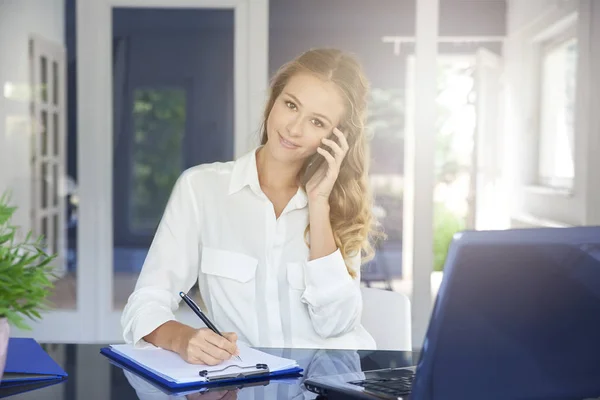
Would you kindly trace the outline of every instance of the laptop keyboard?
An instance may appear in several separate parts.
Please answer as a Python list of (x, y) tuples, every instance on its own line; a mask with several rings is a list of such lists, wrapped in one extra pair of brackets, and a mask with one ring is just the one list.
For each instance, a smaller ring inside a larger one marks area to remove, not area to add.
[(414, 379), (414, 371), (403, 369), (397, 369), (388, 377), (380, 377), (348, 382), (348, 383), (360, 386), (373, 393), (377, 393), (397, 397), (409, 394), (411, 391), (412, 383)]

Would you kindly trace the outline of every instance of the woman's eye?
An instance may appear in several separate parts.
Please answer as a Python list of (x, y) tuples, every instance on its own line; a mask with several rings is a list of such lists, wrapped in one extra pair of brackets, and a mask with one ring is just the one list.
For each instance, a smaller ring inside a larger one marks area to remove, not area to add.
[(293, 110), (297, 110), (295, 109), (297, 108), (295, 104), (289, 101), (286, 101), (285, 103), (287, 107)]
[(321, 121), (317, 119), (313, 119), (313, 124), (318, 127), (323, 127), (324, 125)]

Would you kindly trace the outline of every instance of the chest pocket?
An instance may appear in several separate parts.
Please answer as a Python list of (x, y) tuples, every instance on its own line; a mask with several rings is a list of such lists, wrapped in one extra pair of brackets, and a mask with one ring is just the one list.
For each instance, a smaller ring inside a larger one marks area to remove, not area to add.
[(205, 275), (209, 290), (212, 303), (217, 305), (224, 310), (230, 309), (233, 312), (239, 312), (249, 307), (254, 307), (256, 298), (255, 291), (255, 277), (258, 260), (245, 254), (208, 247), (202, 248), (201, 271)]

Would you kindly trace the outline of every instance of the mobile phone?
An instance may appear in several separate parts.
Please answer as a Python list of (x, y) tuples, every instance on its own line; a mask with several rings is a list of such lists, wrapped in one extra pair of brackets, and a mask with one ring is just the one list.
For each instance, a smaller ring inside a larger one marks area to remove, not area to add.
[[(304, 185), (308, 182), (315, 172), (319, 170), (327, 161), (320, 153), (316, 152), (316, 153), (307, 159), (305, 163), (306, 167), (305, 172), (301, 181)], [(329, 139), (335, 141), (339, 146), (339, 138), (335, 133), (331, 132), (327, 137)], [(332, 151), (330, 147), (322, 143), (319, 147), (329, 152)], [(339, 127), (338, 129), (343, 132), (343, 130)]]

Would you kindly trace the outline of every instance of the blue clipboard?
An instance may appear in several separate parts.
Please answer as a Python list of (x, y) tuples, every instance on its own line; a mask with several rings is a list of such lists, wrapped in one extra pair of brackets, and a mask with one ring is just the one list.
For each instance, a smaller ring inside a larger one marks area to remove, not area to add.
[(35, 382), (64, 380), (67, 376), (67, 374), (33, 338), (9, 338), (6, 363), (3, 376), (0, 382), (0, 388), (30, 384)]
[[(299, 376), (304, 369), (298, 367), (277, 371), (267, 371), (261, 374), (253, 373), (249, 375), (238, 374), (234, 377), (223, 379), (216, 381), (207, 381), (201, 380), (194, 382), (178, 383), (164, 378), (147, 369), (142, 365), (135, 362), (115, 352), (109, 347), (105, 347), (100, 350), (101, 354), (121, 365), (125, 366), (131, 371), (156, 384), (171, 391), (177, 391), (187, 389), (198, 389), (210, 386), (220, 386), (226, 384), (241, 383), (265, 380), (265, 379), (286, 377), (295, 376)], [(199, 370), (202, 368), (199, 365)]]

